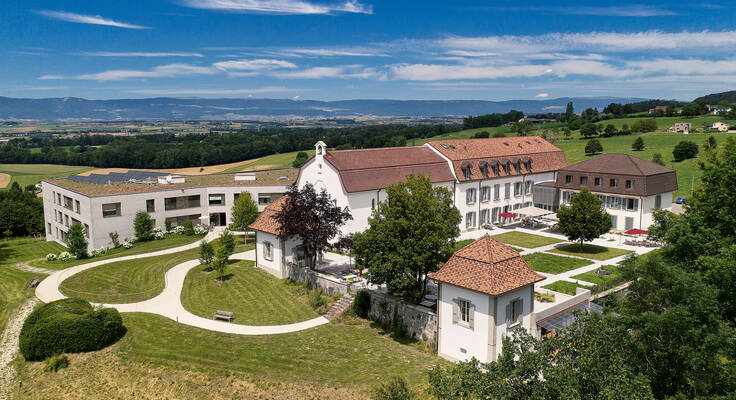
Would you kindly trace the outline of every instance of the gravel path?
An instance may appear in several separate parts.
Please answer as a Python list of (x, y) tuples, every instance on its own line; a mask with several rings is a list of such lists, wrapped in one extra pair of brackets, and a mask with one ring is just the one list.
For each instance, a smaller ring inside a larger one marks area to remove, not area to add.
[(49, 275), (57, 271), (55, 270), (49, 269), (31, 266), (29, 263), (37, 260), (32, 260), (23, 262), (13, 265), (14, 268), (24, 271), (34, 273), (44, 274)]
[(25, 320), (39, 302), (36, 297), (29, 299), (18, 308), (11, 317), (8, 322), (0, 340), (0, 400), (4, 400), (9, 399), (9, 393), (15, 383), (15, 373), (14, 369), (10, 364), (15, 358), (18, 352), (19, 333)]

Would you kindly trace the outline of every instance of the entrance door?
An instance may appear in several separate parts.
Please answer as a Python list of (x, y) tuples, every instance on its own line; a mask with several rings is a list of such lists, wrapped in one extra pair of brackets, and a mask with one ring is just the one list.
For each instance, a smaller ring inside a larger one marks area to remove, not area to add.
[(210, 216), (210, 225), (213, 226), (225, 226), (226, 224), (226, 213), (211, 213)]

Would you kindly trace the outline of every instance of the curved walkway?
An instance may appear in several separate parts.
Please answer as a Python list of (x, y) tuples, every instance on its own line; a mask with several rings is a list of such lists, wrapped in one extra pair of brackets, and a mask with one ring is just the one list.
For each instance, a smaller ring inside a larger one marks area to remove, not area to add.
[[(104, 307), (114, 308), (121, 312), (144, 312), (163, 316), (184, 324), (212, 331), (244, 335), (266, 335), (296, 332), (329, 323), (327, 319), (322, 316), (297, 323), (284, 325), (256, 326), (235, 324), (222, 321), (217, 321), (197, 316), (186, 310), (181, 303), (181, 293), (187, 273), (192, 269), (200, 265), (199, 260), (190, 260), (177, 265), (165, 273), (165, 289), (154, 298), (140, 302), (124, 304), (98, 304)], [(200, 246), (200, 241), (188, 245), (145, 254), (109, 259), (73, 267), (54, 273), (42, 281), (36, 289), (36, 296), (42, 301), (47, 303), (67, 297), (59, 291), (59, 286), (65, 279), (85, 270), (109, 263), (174, 253)], [(255, 250), (234, 254), (231, 258), (242, 260), (255, 260)], [(212, 241), (218, 237), (220, 233), (212, 232), (202, 240)]]

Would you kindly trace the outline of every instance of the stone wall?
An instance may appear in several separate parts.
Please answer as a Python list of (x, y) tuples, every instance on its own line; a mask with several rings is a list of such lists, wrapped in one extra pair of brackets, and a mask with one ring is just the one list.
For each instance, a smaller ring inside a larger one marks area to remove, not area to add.
[[(438, 320), (435, 312), (425, 307), (407, 303), (401, 299), (379, 291), (367, 289), (371, 294), (371, 308), (369, 314), (369, 318), (390, 329), (402, 329), (406, 336), (436, 345), (437, 341)], [(290, 267), (288, 275), (291, 280), (302, 283), (308, 283), (310, 287), (320, 289), (329, 295), (354, 293), (364, 288), (341, 280), (330, 275), (323, 274), (306, 268)]]

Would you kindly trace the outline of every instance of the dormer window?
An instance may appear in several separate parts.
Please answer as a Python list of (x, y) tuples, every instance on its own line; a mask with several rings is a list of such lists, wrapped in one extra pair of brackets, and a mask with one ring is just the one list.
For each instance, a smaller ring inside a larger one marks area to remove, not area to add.
[(471, 178), (471, 164), (467, 161), (463, 163), (461, 167), (464, 177), (466, 180)]
[(485, 161), (481, 161), (479, 164), (479, 169), (480, 169), (482, 173), (484, 178), (488, 178), (488, 163)]

